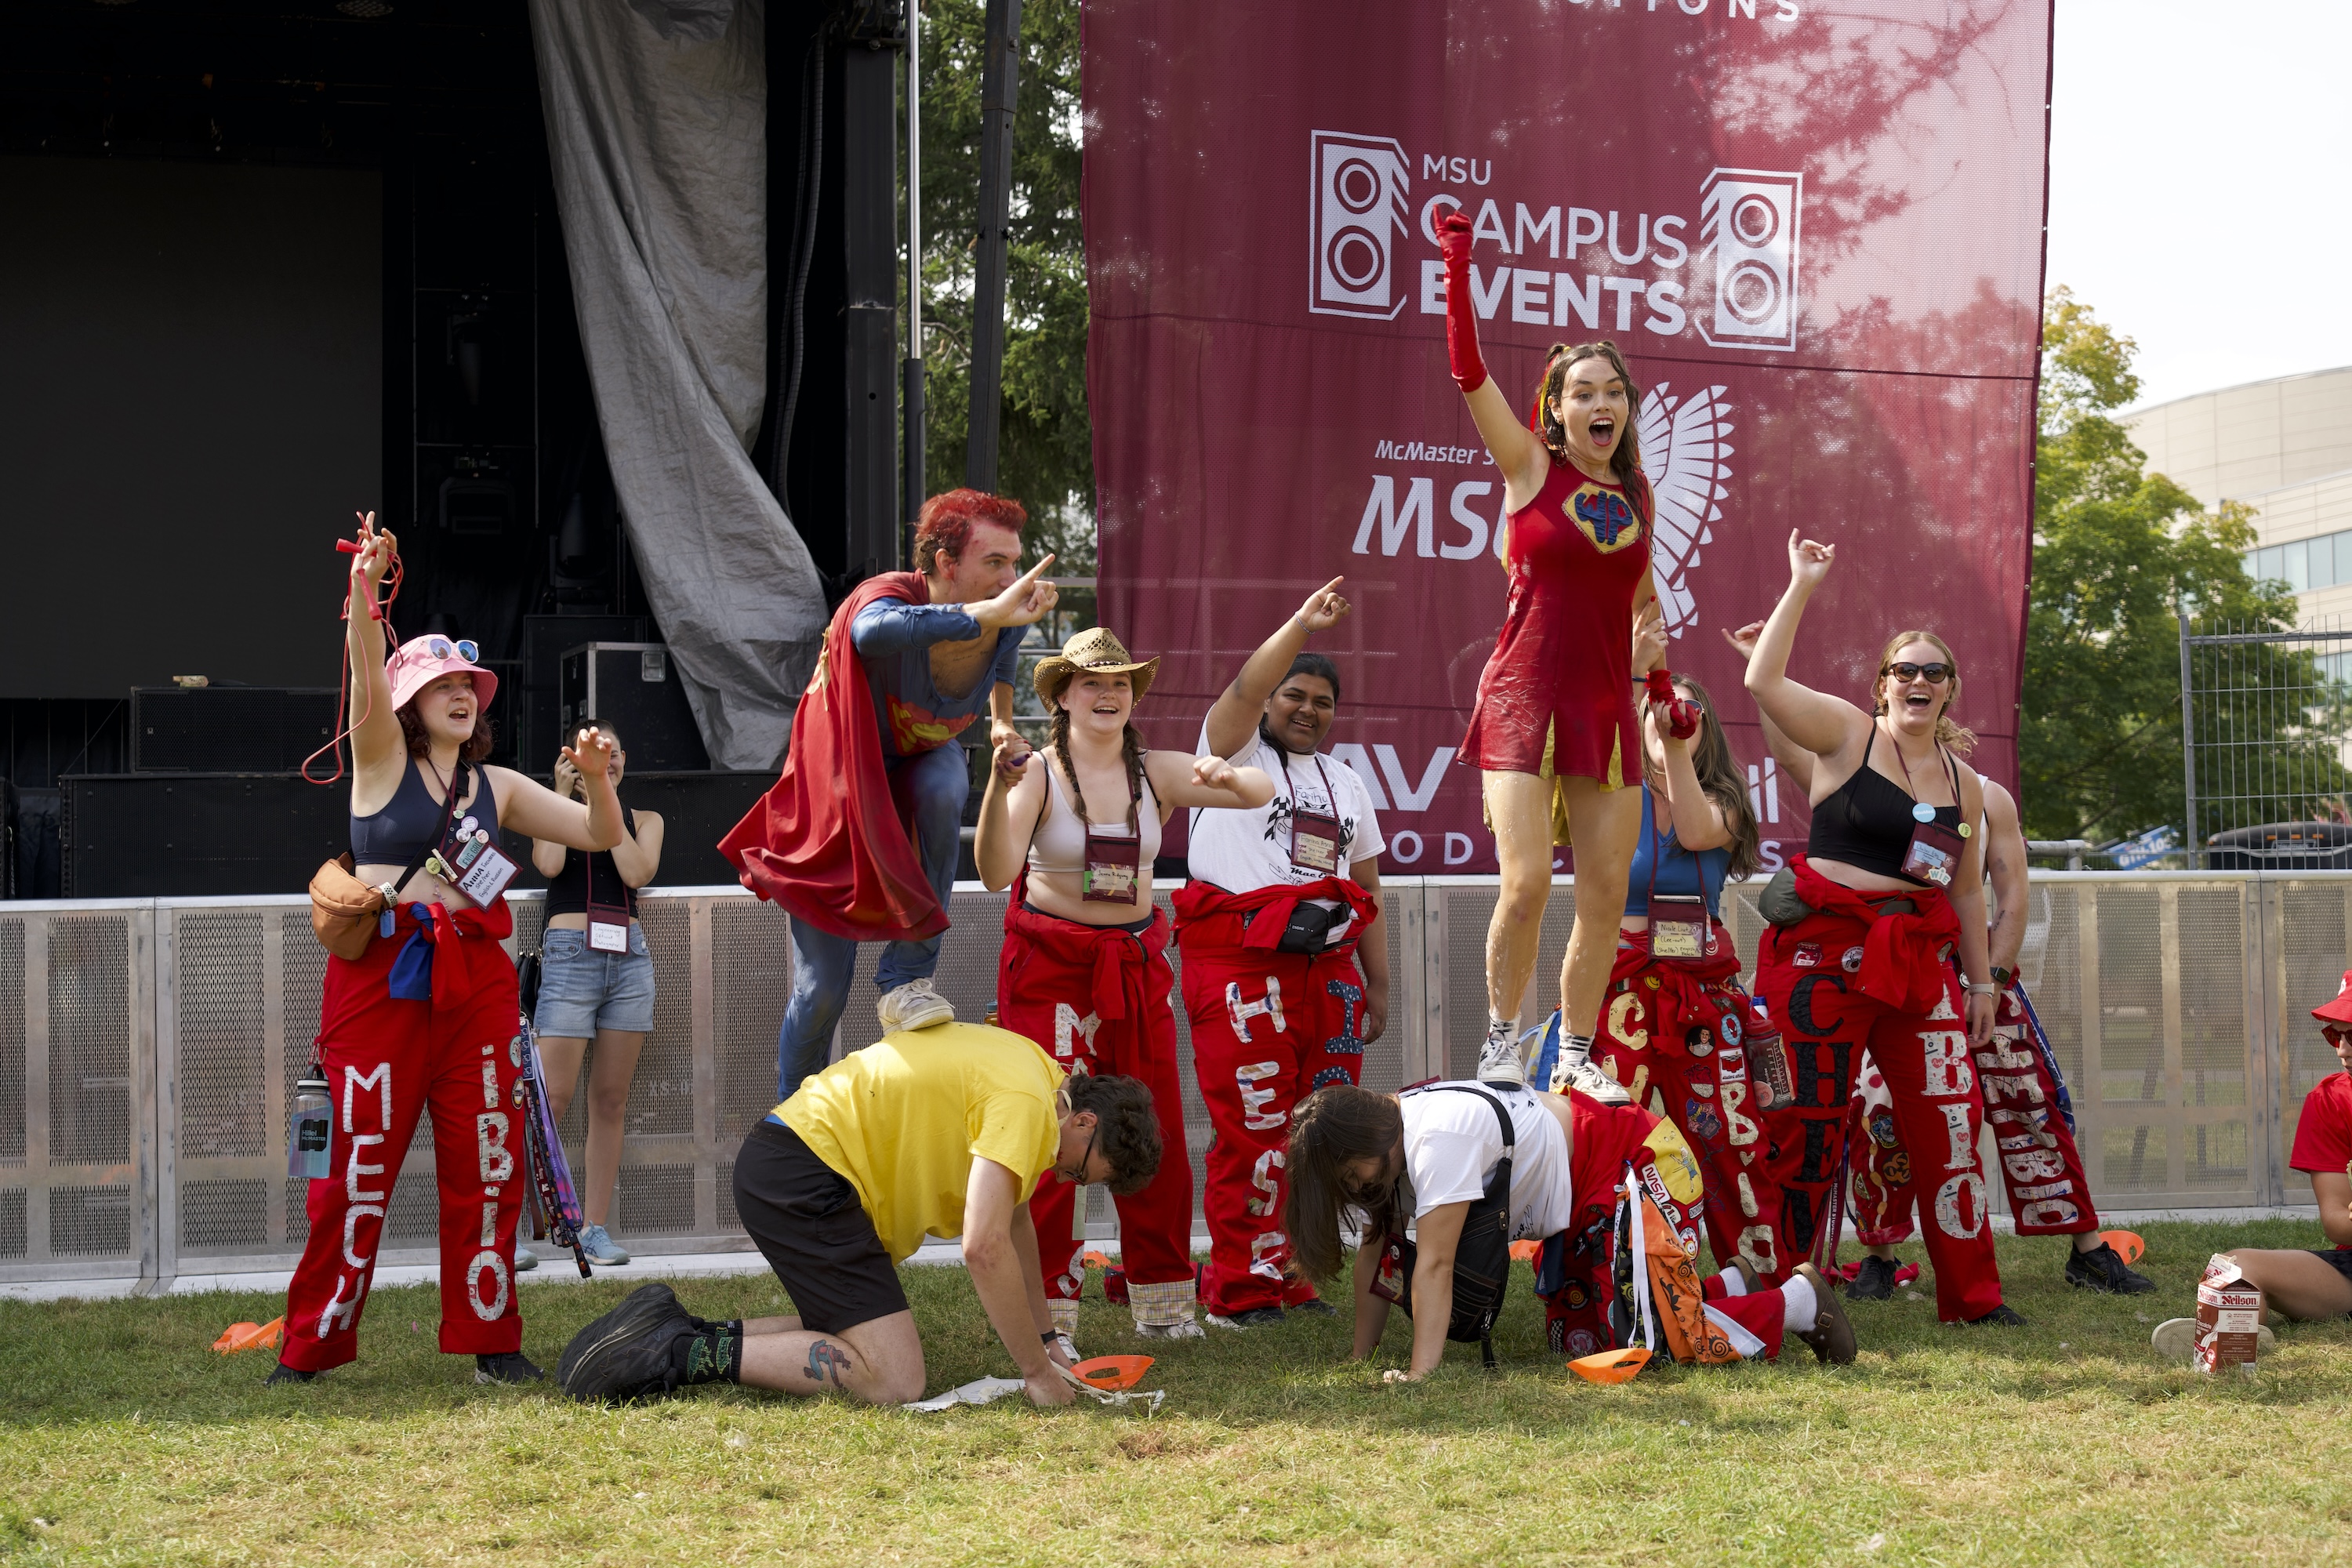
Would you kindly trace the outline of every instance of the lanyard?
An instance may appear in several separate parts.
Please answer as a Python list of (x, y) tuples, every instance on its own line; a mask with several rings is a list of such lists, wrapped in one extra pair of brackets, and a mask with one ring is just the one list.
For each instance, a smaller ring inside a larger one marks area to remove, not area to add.
[(1291, 806), (1292, 842), (1290, 858), (1294, 867), (1324, 875), (1338, 875), (1340, 871), (1341, 836), (1335, 795), (1319, 752), (1315, 757), (1325, 793), (1326, 814), (1306, 813), (1299, 805), (1296, 786), (1290, 776), (1289, 752), (1276, 745), (1280, 756), (1286, 795)]
[(1655, 829), (1655, 794), (1644, 786), (1644, 830), (1649, 834), (1650, 865), (1647, 899), (1651, 956), (1665, 960), (1697, 960), (1705, 957), (1711, 944), (1712, 931), (1705, 885), (1703, 854), (1692, 853), (1700, 891), (1696, 899), (1673, 894), (1662, 901), (1675, 908), (1663, 915), (1654, 888), (1658, 865), (1666, 843), (1676, 843), (1671, 829), (1663, 837)]

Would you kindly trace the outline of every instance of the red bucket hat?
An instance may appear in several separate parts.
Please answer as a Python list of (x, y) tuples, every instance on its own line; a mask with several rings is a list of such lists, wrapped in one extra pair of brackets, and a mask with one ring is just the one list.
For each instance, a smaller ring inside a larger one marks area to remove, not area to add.
[(2312, 1010), (2313, 1016), (2319, 1021), (2352, 1027), (2352, 971), (2347, 971), (2338, 992), (2335, 998), (2324, 1005)]
[(476, 698), (484, 711), (489, 707), (499, 681), (496, 674), (472, 661), (474, 644), (433, 633), (408, 639), (391, 657), (386, 667), (395, 711), (405, 705), (428, 684), (446, 674), (471, 673)]

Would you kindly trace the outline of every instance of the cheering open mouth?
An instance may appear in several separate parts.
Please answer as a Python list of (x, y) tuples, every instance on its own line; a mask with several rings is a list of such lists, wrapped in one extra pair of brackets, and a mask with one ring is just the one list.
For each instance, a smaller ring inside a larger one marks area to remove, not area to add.
[(1597, 415), (1590, 422), (1588, 426), (1589, 437), (1594, 447), (1605, 449), (1612, 442), (1616, 432), (1616, 426), (1612, 416)]

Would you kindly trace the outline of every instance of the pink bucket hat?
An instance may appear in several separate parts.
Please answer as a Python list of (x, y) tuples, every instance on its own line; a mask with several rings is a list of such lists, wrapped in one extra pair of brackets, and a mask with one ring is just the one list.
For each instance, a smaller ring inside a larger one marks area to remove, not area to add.
[(410, 638), (393, 654), (386, 666), (395, 711), (405, 705), (428, 684), (447, 674), (465, 672), (472, 674), (474, 689), (481, 710), (488, 709), (499, 681), (496, 674), (471, 660), (478, 652), (471, 642), (434, 634)]

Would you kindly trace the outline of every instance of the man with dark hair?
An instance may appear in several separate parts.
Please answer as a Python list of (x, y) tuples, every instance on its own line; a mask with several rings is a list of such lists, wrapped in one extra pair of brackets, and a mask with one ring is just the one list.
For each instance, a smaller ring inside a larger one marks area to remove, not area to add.
[(1281, 1226), (1290, 1110), (1318, 1088), (1360, 1080), (1365, 1047), (1384, 1032), (1389, 994), (1389, 953), (1380, 912), (1377, 858), (1384, 847), (1368, 788), (1349, 767), (1320, 753), (1340, 699), (1339, 674), (1330, 659), (1304, 650), (1308, 636), (1332, 627), (1349, 611), (1337, 579), (1316, 592), (1255, 651), (1208, 714), (1196, 752), (1262, 770), (1276, 782), (1270, 804), (1253, 810), (1193, 811), (1190, 824), (1187, 884), (1175, 895), (1176, 930), (1198, 1081), (1215, 1135), (1206, 1159), (1203, 1211), (1212, 1244), (1200, 1290), (1209, 1326), (1244, 1329), (1280, 1321), (1286, 1309), (1329, 1311), (1310, 1283), (1287, 1273), (1291, 1245)]
[(793, 984), (779, 1038), (779, 1093), (789, 1098), (803, 1079), (824, 1065), (864, 942), (887, 942), (876, 973), (882, 1030), (919, 1029), (953, 1020), (954, 1009), (932, 986), (954, 874), (970, 774), (958, 736), (986, 710), (993, 744), (1014, 739), (1013, 683), (1024, 629), (1054, 607), (1056, 589), (1038, 580), (1053, 557), (1018, 573), (1024, 511), (1017, 500), (960, 489), (925, 502), (915, 537), (918, 571), (880, 574), (859, 585), (835, 613), (797, 714), (780, 780), (719, 845), (745, 886), (789, 913)]
[(1028, 1201), (1045, 1173), (1133, 1194), (1154, 1177), (1164, 1151), (1149, 1089), (1132, 1078), (1065, 1076), (1050, 1057), (1025, 1037), (985, 1026), (954, 1024), (895, 1033), (814, 1075), (751, 1131), (732, 1169), (737, 1211), (795, 1307), (791, 1316), (716, 1322), (689, 1316), (666, 1284), (646, 1285), (573, 1339), (559, 1363), (559, 1381), (572, 1397), (592, 1401), (665, 1394), (683, 1384), (722, 1381), (803, 1395), (838, 1393), (877, 1405), (919, 1400), (926, 1380), (923, 1349), (896, 1269), (928, 1237), (960, 1238), (975, 1291), (1036, 1405), (1071, 1404), (1070, 1352), (1047, 1307)]

